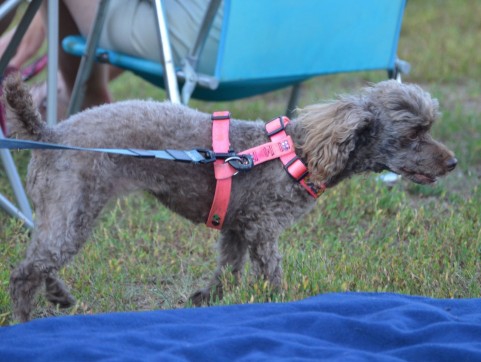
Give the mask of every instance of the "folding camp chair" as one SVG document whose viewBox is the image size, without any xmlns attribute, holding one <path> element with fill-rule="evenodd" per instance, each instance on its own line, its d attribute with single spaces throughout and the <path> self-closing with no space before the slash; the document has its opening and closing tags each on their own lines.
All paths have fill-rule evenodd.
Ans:
<svg viewBox="0 0 481 362">
<path fill-rule="evenodd" d="M 47 99 L 47 119 L 49 124 L 56 124 L 56 111 L 57 75 L 58 49 L 57 45 L 58 41 L 58 0 L 48 0 L 48 15 L 49 19 L 48 30 L 48 63 L 49 71 L 47 77 L 48 82 Z M 13 216 L 21 219 L 26 227 L 33 228 L 33 223 L 32 212 L 29 203 L 12 157 L 8 149 L 0 149 L 0 159 L 3 164 L 8 179 L 17 200 L 19 208 L 0 193 L 0 207 Z M 13 36 L 10 42 L 0 60 L 0 75 L 4 74 L 8 64 L 15 52 L 22 38 L 41 4 L 42 0 L 30 0 Z M 0 19 L 2 19 L 18 7 L 22 0 L 6 0 L 0 7 Z M 0 139 L 5 136 L 0 126 Z"/>
<path fill-rule="evenodd" d="M 166 65 L 97 47 L 103 20 L 103 9 L 109 0 L 101 0 L 95 26 L 88 40 L 77 36 L 64 38 L 63 47 L 69 53 L 83 57 L 86 64 L 96 61 L 109 63 L 131 71 L 152 83 L 166 89 L 169 97 L 174 102 L 179 99 L 177 81 L 182 84 L 182 103 L 187 103 L 191 97 L 211 101 L 233 100 L 264 93 L 288 86 L 295 86 L 312 77 L 328 74 L 369 70 L 387 70 L 392 78 L 408 70 L 408 64 L 397 60 L 396 52 L 405 4 L 405 0 L 305 0 L 301 1 L 285 0 L 268 1 L 248 0 L 237 1 L 229 0 L 212 0 L 208 9 L 196 43 L 190 53 L 182 63 L 174 65 L 175 70 L 169 70 L 170 52 L 164 12 L 161 0 L 155 0 L 161 38 L 163 56 L 168 59 Z M 200 74 L 195 65 L 204 56 L 202 46 L 219 6 L 223 8 L 223 22 L 216 63 L 211 74 Z M 78 74 L 79 87 L 74 90 L 72 103 L 77 102 L 77 107 L 71 107 L 71 113 L 77 111 L 83 83 L 88 77 L 90 65 L 86 65 Z M 293 91 L 288 110 L 295 105 L 297 92 Z"/>
</svg>

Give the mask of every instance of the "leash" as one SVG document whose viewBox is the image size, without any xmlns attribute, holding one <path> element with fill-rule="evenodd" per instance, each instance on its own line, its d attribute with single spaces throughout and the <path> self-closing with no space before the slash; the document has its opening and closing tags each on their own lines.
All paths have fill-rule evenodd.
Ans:
<svg viewBox="0 0 481 362">
<path fill-rule="evenodd" d="M 173 149 L 159 150 L 131 149 L 97 148 L 89 148 L 56 144 L 42 142 L 13 139 L 0 138 L 0 148 L 11 149 L 60 150 L 82 151 L 103 153 L 130 156 L 140 158 L 155 158 L 186 163 L 201 164 L 207 164 L 219 161 L 227 164 L 238 172 L 250 170 L 254 164 L 251 155 L 239 155 L 233 152 L 220 153 L 216 153 L 210 150 L 201 148 L 188 150 L 171 150 Z"/>
</svg>

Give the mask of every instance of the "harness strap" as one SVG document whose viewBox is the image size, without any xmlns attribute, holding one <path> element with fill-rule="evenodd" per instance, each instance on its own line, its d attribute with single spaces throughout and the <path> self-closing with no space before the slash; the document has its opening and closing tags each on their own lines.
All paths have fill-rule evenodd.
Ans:
<svg viewBox="0 0 481 362">
<path fill-rule="evenodd" d="M 272 142 L 276 142 L 280 143 L 284 142 L 287 137 L 292 145 L 289 152 L 287 152 L 279 157 L 286 171 L 293 179 L 301 184 L 312 197 L 317 198 L 325 191 L 326 187 L 325 185 L 317 186 L 310 182 L 308 169 L 304 162 L 295 153 L 295 149 L 291 137 L 286 134 L 285 128 L 290 121 L 287 117 L 283 116 L 273 120 L 266 125 L 266 130 Z"/>
<path fill-rule="evenodd" d="M 290 121 L 287 117 L 283 116 L 277 118 L 266 124 L 266 131 L 271 141 L 262 145 L 240 152 L 239 155 L 251 155 L 253 160 L 254 166 L 277 158 L 282 162 L 287 173 L 296 181 L 300 183 L 312 197 L 317 198 L 325 191 L 325 185 L 317 186 L 309 181 L 309 173 L 306 165 L 295 153 L 295 146 L 290 136 L 285 132 L 285 128 Z M 232 178 L 238 171 L 222 160 L 217 160 L 214 164 L 215 179 L 217 180 L 214 198 L 206 225 L 210 228 L 221 229 L 227 212 L 230 196 L 232 182 Z M 212 128 L 213 150 L 216 153 L 225 153 L 229 151 L 229 131 L 230 113 L 225 112 L 215 112 L 212 117 L 213 123 Z"/>
<path fill-rule="evenodd" d="M 221 230 L 226 215 L 229 202 L 232 182 L 232 175 L 236 172 L 229 164 L 222 160 L 216 160 L 214 163 L 214 169 L 216 181 L 216 188 L 212 205 L 206 224 L 209 227 Z M 230 113 L 226 111 L 222 111 L 220 112 L 214 112 L 212 116 L 212 139 L 213 151 L 216 153 L 227 153 L 230 147 L 229 136 Z"/>
</svg>

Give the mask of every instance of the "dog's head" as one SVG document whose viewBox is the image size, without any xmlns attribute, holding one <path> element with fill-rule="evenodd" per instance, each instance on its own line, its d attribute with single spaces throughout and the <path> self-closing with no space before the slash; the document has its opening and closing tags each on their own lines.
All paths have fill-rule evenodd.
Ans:
<svg viewBox="0 0 481 362">
<path fill-rule="evenodd" d="M 304 157 L 307 161 L 311 176 L 311 180 L 331 186 L 356 172 L 390 170 L 401 175 L 414 182 L 422 184 L 434 183 L 438 177 L 454 169 L 457 163 L 453 153 L 443 145 L 433 139 L 429 133 L 431 127 L 439 115 L 438 102 L 418 86 L 399 83 L 393 80 L 381 82 L 365 89 L 357 96 L 344 96 L 333 102 L 311 106 L 300 111 L 298 120 L 304 129 L 305 137 L 300 146 Z"/>
</svg>

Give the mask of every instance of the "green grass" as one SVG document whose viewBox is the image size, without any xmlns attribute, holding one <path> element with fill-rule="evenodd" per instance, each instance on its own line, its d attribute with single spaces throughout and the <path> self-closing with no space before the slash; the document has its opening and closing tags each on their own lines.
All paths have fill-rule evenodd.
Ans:
<svg viewBox="0 0 481 362">
<path fill-rule="evenodd" d="M 320 293 L 343 291 L 382 291 L 447 298 L 479 297 L 481 276 L 481 202 L 480 174 L 481 170 L 481 56 L 478 49 L 481 42 L 481 3 L 476 1 L 409 0 L 399 46 L 399 56 L 412 63 L 412 72 L 404 81 L 420 83 L 439 99 L 443 116 L 433 129 L 434 135 L 455 151 L 460 162 L 456 170 L 433 186 L 419 186 L 403 181 L 390 188 L 377 181 L 375 175 L 356 177 L 325 193 L 312 213 L 281 235 L 280 248 L 283 255 L 284 282 L 281 292 L 273 292 L 265 282 L 253 279 L 248 264 L 240 285 L 234 285 L 228 272 L 224 275 L 226 292 L 222 304 L 296 300 Z M 167 210 L 145 194 L 136 194 L 111 203 L 102 217 L 91 240 L 68 268 L 61 272 L 78 301 L 74 309 L 57 311 L 40 298 L 35 312 L 36 316 L 97 313 L 111 311 L 166 309 L 184 307 L 190 292 L 205 284 L 215 266 L 215 241 L 218 234 L 202 225 L 193 225 Z M 8 284 L 10 270 L 23 257 L 29 237 L 19 222 L 0 211 L 0 326 L 12 323 Z M 229 109 L 236 118 L 267 119 L 283 113 L 288 91 L 279 91 L 267 95 L 234 102 L 220 103 L 192 102 L 191 106 L 206 111 Z M 323 77 L 308 81 L 303 90 L 301 106 L 355 90 L 369 82 L 385 79 L 384 71 Z M 164 99 L 165 93 L 126 73 L 111 85 L 116 99 L 137 98 Z M 25 176 L 29 153 L 24 151 L 13 153 L 21 174 Z M 13 199 L 3 168 L 0 168 L 0 192 Z"/>
</svg>

